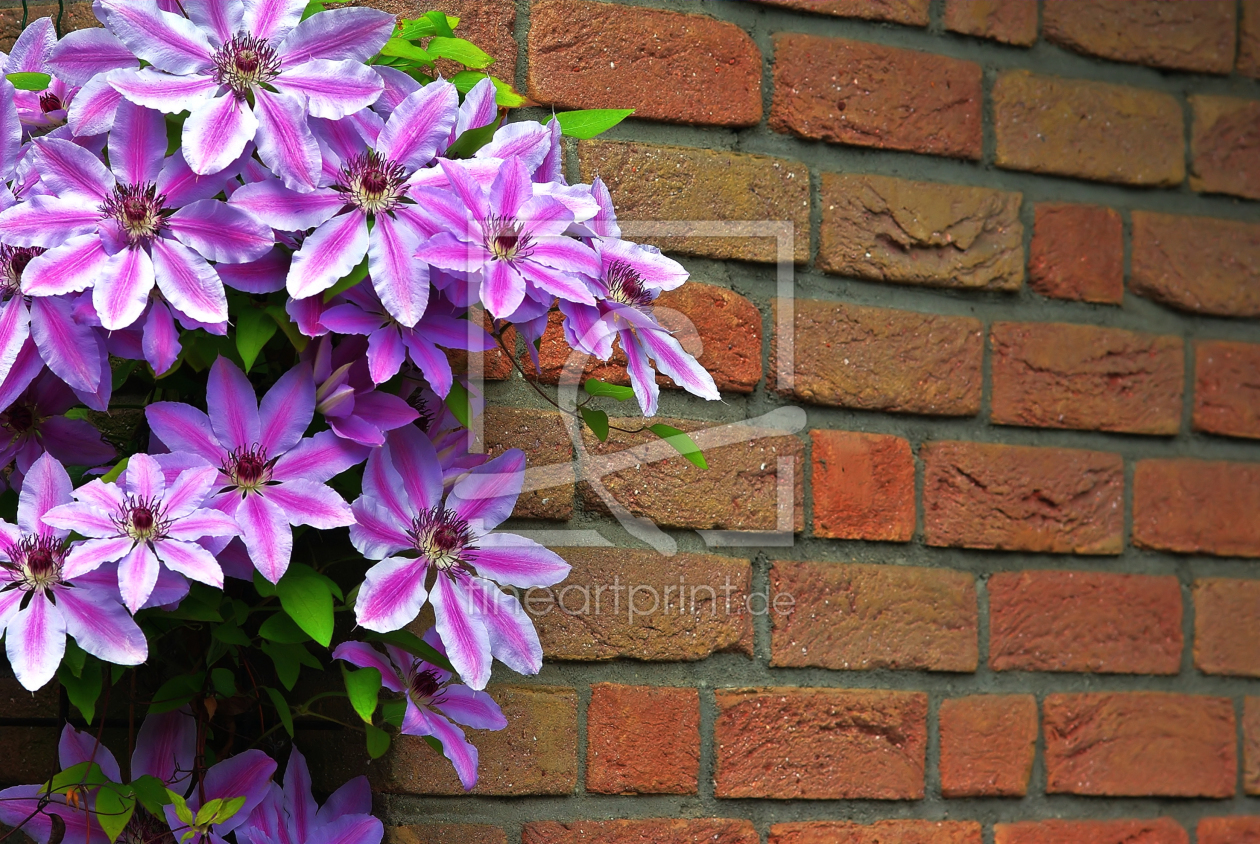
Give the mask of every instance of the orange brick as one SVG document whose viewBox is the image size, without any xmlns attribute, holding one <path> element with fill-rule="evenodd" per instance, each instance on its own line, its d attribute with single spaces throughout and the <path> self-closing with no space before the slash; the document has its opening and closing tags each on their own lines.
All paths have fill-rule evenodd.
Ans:
<svg viewBox="0 0 1260 844">
<path fill-rule="evenodd" d="M 911 540 L 915 527 L 914 463 L 908 440 L 893 436 L 826 430 L 811 431 L 812 451 L 812 482 L 814 533 L 820 537 L 905 542 Z"/>
</svg>

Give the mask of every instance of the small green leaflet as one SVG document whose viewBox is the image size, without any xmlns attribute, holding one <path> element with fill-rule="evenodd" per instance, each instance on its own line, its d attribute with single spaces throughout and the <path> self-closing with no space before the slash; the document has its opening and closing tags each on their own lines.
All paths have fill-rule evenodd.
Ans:
<svg viewBox="0 0 1260 844">
<path fill-rule="evenodd" d="M 382 718 L 384 722 L 392 725 L 396 728 L 401 729 L 401 725 L 406 711 L 406 701 L 402 700 L 392 700 L 384 702 L 381 706 Z"/>
<path fill-rule="evenodd" d="M 63 658 L 63 666 L 68 665 L 75 677 L 80 677 L 85 663 L 87 655 L 77 644 L 73 639 L 67 639 L 66 648 Z"/>
<path fill-rule="evenodd" d="M 596 438 L 601 442 L 606 442 L 609 434 L 609 419 L 607 413 L 601 410 L 584 407 L 580 408 L 581 416 Z"/>
<path fill-rule="evenodd" d="M 100 660 L 93 658 L 87 658 L 83 665 L 79 676 L 75 676 L 69 666 L 63 665 L 56 673 L 70 701 L 90 725 L 94 717 L 96 703 L 102 691 L 102 669 Z"/>
<path fill-rule="evenodd" d="M 389 734 L 379 728 L 368 724 L 366 727 L 367 748 L 370 758 L 375 759 L 379 758 L 385 754 L 389 748 L 390 740 Z"/>
<path fill-rule="evenodd" d="M 276 668 L 277 674 L 282 684 L 288 690 L 292 690 L 298 678 L 301 666 L 306 666 L 319 671 L 323 668 L 310 652 L 301 644 L 281 644 L 269 642 L 263 642 L 260 646 L 261 650 L 271 658 Z"/>
<path fill-rule="evenodd" d="M 259 635 L 268 640 L 283 644 L 295 644 L 310 641 L 311 637 L 305 632 L 286 614 L 282 612 L 277 612 L 266 619 L 259 628 Z"/>
<path fill-rule="evenodd" d="M 196 816 L 195 825 L 202 828 L 213 825 L 223 823 L 230 819 L 242 808 L 246 801 L 245 795 L 224 800 L 220 798 L 212 799 L 206 802 L 199 810 Z"/>
<path fill-rule="evenodd" d="M 495 77 L 490 77 L 496 90 L 496 104 L 501 107 L 512 108 L 523 106 L 528 100 L 512 88 L 512 86 Z M 478 83 L 487 77 L 486 73 L 474 71 L 462 71 L 449 78 L 461 95 L 465 95 Z"/>
<path fill-rule="evenodd" d="M 464 131 L 448 149 L 444 154 L 448 159 L 470 158 L 475 152 L 488 143 L 492 139 L 495 132 L 499 127 L 499 121 L 496 120 L 485 126 Z"/>
<path fill-rule="evenodd" d="M 149 714 L 156 714 L 176 710 L 192 699 L 202 688 L 205 678 L 205 672 L 200 672 L 190 675 L 179 675 L 165 682 L 155 693 L 149 708 Z"/>
<path fill-rule="evenodd" d="M 390 56 L 406 59 L 426 65 L 431 65 L 435 62 L 428 52 L 409 41 L 396 37 L 391 37 L 382 48 L 381 55 Z"/>
<path fill-rule="evenodd" d="M 471 429 L 473 416 L 470 396 L 465 387 L 458 381 L 454 381 L 445 400 L 446 405 L 464 428 Z"/>
<path fill-rule="evenodd" d="M 431 39 L 427 46 L 427 52 L 431 57 L 453 60 L 467 67 L 475 69 L 482 69 L 492 64 L 494 59 L 474 44 L 464 39 L 459 38 L 438 36 Z"/>
<path fill-rule="evenodd" d="M 165 784 L 152 775 L 144 775 L 133 781 L 131 785 L 134 794 L 149 812 L 155 815 L 161 815 L 163 806 L 170 803 Z"/>
<path fill-rule="evenodd" d="M 679 429 L 658 422 L 646 428 L 663 439 L 682 455 L 686 459 L 694 465 L 703 470 L 707 470 L 707 463 L 701 451 L 689 435 Z"/>
<path fill-rule="evenodd" d="M 272 304 L 263 310 L 272 318 L 294 347 L 300 353 L 305 350 L 310 338 L 303 335 L 282 306 Z"/>
<path fill-rule="evenodd" d="M 381 673 L 377 668 L 368 667 L 352 672 L 342 665 L 342 673 L 349 700 L 356 712 L 365 723 L 371 724 L 378 702 L 379 693 L 382 683 Z"/>
<path fill-rule="evenodd" d="M 584 385 L 584 391 L 593 397 L 609 397 L 619 401 L 624 401 L 634 397 L 634 390 L 630 387 L 610 384 L 596 379 L 588 379 Z"/>
<path fill-rule="evenodd" d="M 97 793 L 95 800 L 95 818 L 111 842 L 115 842 L 131 818 L 135 808 L 136 798 L 130 794 L 130 788 L 110 783 L 102 787 Z"/>
<path fill-rule="evenodd" d="M 259 572 L 256 569 L 253 576 L 254 587 L 261 597 L 266 598 L 273 597 L 276 593 L 276 587 Z"/>
<path fill-rule="evenodd" d="M 126 468 L 129 458 L 128 456 L 117 462 L 110 471 L 101 477 L 101 481 L 107 484 L 116 481 Z"/>
<path fill-rule="evenodd" d="M 396 33 L 396 37 L 405 40 L 412 40 L 439 35 L 453 35 L 452 29 L 458 25 L 460 19 L 457 17 L 444 15 L 440 12 L 428 12 L 424 17 L 416 19 L 405 19 L 400 22 L 399 29 Z M 446 29 L 438 32 L 436 16 L 441 16 L 446 25 Z"/>
<path fill-rule="evenodd" d="M 291 710 L 288 703 L 279 691 L 270 687 L 263 687 L 272 701 L 282 725 L 291 738 L 294 734 L 294 729 Z"/>
<path fill-rule="evenodd" d="M 232 698 L 236 693 L 235 677 L 229 669 L 222 667 L 217 667 L 211 670 L 212 685 L 217 693 L 224 698 Z"/>
<path fill-rule="evenodd" d="M 332 592 L 327 582 L 312 569 L 302 564 L 292 564 L 277 585 L 277 592 L 283 609 L 297 624 L 317 642 L 325 647 L 330 645 L 334 624 Z"/>
<path fill-rule="evenodd" d="M 57 773 L 52 779 L 41 786 L 41 791 L 63 794 L 80 786 L 90 786 L 101 785 L 109 781 L 98 764 L 89 761 L 76 764 Z"/>
<path fill-rule="evenodd" d="M 237 315 L 236 326 L 236 344 L 244 365 L 244 372 L 249 372 L 258 355 L 266 344 L 276 333 L 279 327 L 274 319 L 263 310 L 253 307 L 247 307 Z"/>
<path fill-rule="evenodd" d="M 324 302 L 328 303 L 339 294 L 361 282 L 368 275 L 368 259 L 366 255 L 362 261 L 324 293 Z"/>
<path fill-rule="evenodd" d="M 240 629 L 238 625 L 234 623 L 225 623 L 216 627 L 212 634 L 215 639 L 226 644 L 242 646 L 247 647 L 253 643 L 250 636 Z"/>
<path fill-rule="evenodd" d="M 28 91 L 41 91 L 47 88 L 51 82 L 51 76 L 45 73 L 31 72 L 18 72 L 8 74 L 4 77 L 17 89 Z"/>
<path fill-rule="evenodd" d="M 375 641 L 387 642 L 395 645 L 407 652 L 443 669 L 452 673 L 457 673 L 448 658 L 413 633 L 404 629 L 384 633 L 369 633 L 366 638 Z"/>
<path fill-rule="evenodd" d="M 593 109 L 558 113 L 554 117 L 559 123 L 563 135 L 579 139 L 590 139 L 606 131 L 634 113 L 634 109 Z"/>
<path fill-rule="evenodd" d="M 433 34 L 437 36 L 450 37 L 454 36 L 453 29 L 453 25 L 444 13 L 439 11 L 433 10 L 425 13 L 423 17 L 432 25 L 434 30 Z"/>
</svg>

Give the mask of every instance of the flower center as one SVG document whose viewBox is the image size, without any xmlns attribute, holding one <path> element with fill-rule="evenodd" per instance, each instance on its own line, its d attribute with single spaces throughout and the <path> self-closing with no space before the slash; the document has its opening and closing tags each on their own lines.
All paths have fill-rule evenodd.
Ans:
<svg viewBox="0 0 1260 844">
<path fill-rule="evenodd" d="M 17 584 L 19 589 L 30 592 L 43 590 L 62 582 L 61 574 L 65 553 L 65 546 L 61 540 L 47 536 L 27 535 L 18 543 L 7 550 L 11 562 L 0 564 L 17 573 Z"/>
<path fill-rule="evenodd" d="M 215 65 L 215 79 L 219 84 L 229 86 L 238 98 L 243 99 L 246 93 L 255 86 L 269 82 L 279 74 L 281 63 L 276 50 L 263 38 L 256 38 L 246 33 L 239 33 L 215 52 L 212 59 Z"/>
<path fill-rule="evenodd" d="M 426 706 L 440 703 L 442 684 L 435 672 L 428 669 L 416 671 L 421 661 L 417 660 L 413 665 L 408 686 L 408 694 L 418 706 Z"/>
<path fill-rule="evenodd" d="M 606 274 L 606 282 L 608 289 L 608 299 L 641 310 L 650 306 L 655 298 L 655 292 L 645 287 L 640 274 L 625 262 L 617 261 L 610 265 Z"/>
<path fill-rule="evenodd" d="M 117 185 L 101 208 L 102 215 L 113 218 L 119 223 L 131 246 L 150 240 L 165 226 L 165 218 L 168 213 L 164 206 L 166 196 L 157 193 L 156 184 L 150 183 L 146 185 Z"/>
<path fill-rule="evenodd" d="M 387 212 L 399 204 L 406 194 L 406 169 L 400 164 L 390 159 L 384 158 L 374 151 L 370 151 L 353 158 L 343 167 L 339 178 L 333 189 L 348 195 L 349 201 L 370 215 Z"/>
<path fill-rule="evenodd" d="M 423 431 L 428 432 L 436 417 L 427 400 L 421 391 L 417 390 L 408 397 L 406 401 L 419 414 L 419 418 L 414 423 Z"/>
<path fill-rule="evenodd" d="M 240 447 L 229 453 L 222 470 L 229 478 L 232 484 L 246 491 L 255 491 L 271 480 L 271 465 L 263 448 L 256 444 L 250 447 Z"/>
<path fill-rule="evenodd" d="M 453 576 L 459 571 L 468 571 L 470 565 L 475 558 L 477 549 L 473 544 L 473 533 L 468 523 L 451 510 L 438 504 L 418 514 L 407 534 L 412 538 L 414 547 L 436 568 Z"/>
<path fill-rule="evenodd" d="M 30 432 L 35 426 L 36 422 L 35 408 L 31 404 L 23 403 L 16 403 L 8 408 L 0 417 L 0 424 L 9 429 L 18 437 Z"/>
<path fill-rule="evenodd" d="M 55 93 L 49 92 L 45 92 L 39 96 L 39 103 L 42 113 L 47 114 L 53 111 L 62 110 L 64 106 L 61 100 Z"/>
<path fill-rule="evenodd" d="M 145 541 L 164 538 L 170 523 L 165 517 L 165 509 L 160 499 L 128 496 L 118 513 L 112 519 L 120 532 L 138 541 Z"/>
<path fill-rule="evenodd" d="M 15 247 L 4 245 L 0 247 L 0 294 L 6 297 L 19 294 L 21 287 L 22 276 L 28 264 L 37 256 L 46 250 L 39 247 Z"/>
<path fill-rule="evenodd" d="M 492 217 L 485 223 L 486 238 L 485 247 L 499 260 L 508 261 L 529 256 L 533 250 L 532 244 L 533 238 L 524 228 L 523 224 L 512 218 Z"/>
</svg>

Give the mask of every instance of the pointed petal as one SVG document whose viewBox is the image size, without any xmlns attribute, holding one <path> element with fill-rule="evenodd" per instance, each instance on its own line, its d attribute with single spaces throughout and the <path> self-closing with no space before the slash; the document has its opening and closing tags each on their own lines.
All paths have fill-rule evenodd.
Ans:
<svg viewBox="0 0 1260 844">
<path fill-rule="evenodd" d="M 140 453 L 132 456 L 124 473 L 126 494 L 130 497 L 148 499 L 161 499 L 165 492 L 165 481 L 162 470 L 154 458 L 148 454 Z"/>
<path fill-rule="evenodd" d="M 402 326 L 410 328 L 418 322 L 426 310 L 430 291 L 428 266 L 413 257 L 419 244 L 419 238 L 388 215 L 378 215 L 375 220 L 375 226 L 369 237 L 369 269 L 373 286 L 386 309 Z"/>
<path fill-rule="evenodd" d="M 190 205 L 201 200 L 212 198 L 223 190 L 224 180 L 222 175 L 203 176 L 193 171 L 184 156 L 181 148 L 166 159 L 156 183 L 158 192 L 166 196 L 168 207 L 177 208 Z M 236 165 L 230 165 L 229 171 Z"/>
<path fill-rule="evenodd" d="M 439 144 L 448 138 L 458 115 L 458 94 L 454 85 L 443 80 L 438 80 L 422 87 L 398 104 L 381 133 L 377 146 L 384 155 L 403 164 L 411 171 L 428 164 L 433 159 Z"/>
<path fill-rule="evenodd" d="M 207 537 L 232 537 L 240 535 L 240 527 L 232 516 L 214 509 L 202 508 L 177 520 L 169 529 L 169 536 L 173 539 L 192 542 Z"/>
<path fill-rule="evenodd" d="M 456 723 L 476 729 L 501 730 L 507 726 L 507 722 L 496 702 L 485 691 L 476 691 L 460 684 L 452 684 L 444 687 L 442 703 L 437 706 L 442 713 Z"/>
<path fill-rule="evenodd" d="M 90 326 L 76 322 L 73 315 L 73 304 L 60 297 L 32 298 L 32 317 L 31 336 L 48 366 L 57 376 L 75 389 L 93 391 L 98 387 L 101 371 L 101 360 L 105 353 L 96 331 Z"/>
<path fill-rule="evenodd" d="M 193 580 L 221 589 L 223 585 L 223 572 L 214 555 L 196 543 L 169 538 L 154 543 L 154 549 L 158 557 L 168 568 Z"/>
<path fill-rule="evenodd" d="M 380 844 L 384 835 L 384 827 L 381 821 L 369 814 L 345 815 L 313 828 L 308 844 Z"/>
<path fill-rule="evenodd" d="M 215 199 L 205 199 L 185 206 L 168 219 L 169 230 L 183 243 L 211 261 L 231 263 L 241 263 L 258 259 L 271 250 L 276 240 L 269 226 L 240 209 Z"/>
<path fill-rule="evenodd" d="M 62 615 L 41 592 L 34 594 L 26 608 L 18 611 L 8 624 L 5 637 L 7 654 L 16 679 L 25 688 L 31 691 L 39 690 L 52 679 L 64 655 L 66 626 Z"/>
<path fill-rule="evenodd" d="M 520 305 L 524 299 L 526 288 L 525 281 L 519 273 L 510 263 L 500 260 L 493 260 L 486 265 L 480 292 L 481 300 L 491 315 L 497 318 L 505 318 L 511 315 Z"/>
<path fill-rule="evenodd" d="M 89 28 L 68 33 L 61 38 L 50 54 L 48 63 L 55 76 L 70 86 L 84 86 L 96 75 L 117 68 L 134 67 L 137 59 L 112 33 L 100 28 Z"/>
<path fill-rule="evenodd" d="M 92 203 L 99 203 L 112 191 L 115 183 L 114 179 L 101 161 L 88 150 L 69 141 L 54 138 L 37 141 L 34 146 L 35 164 L 40 174 L 40 181 L 60 199 L 81 198 Z"/>
<path fill-rule="evenodd" d="M 344 815 L 357 815 L 368 814 L 372 811 L 370 785 L 366 776 L 360 775 L 345 783 L 332 794 L 318 812 L 316 820 L 320 823 L 327 823 Z"/>
<path fill-rule="evenodd" d="M 406 354 L 406 350 L 399 333 L 395 327 L 388 326 L 371 333 L 369 338 L 368 359 L 370 376 L 375 384 L 381 384 L 392 378 L 400 370 Z"/>
<path fill-rule="evenodd" d="M 161 376 L 174 364 L 181 350 L 178 330 L 167 306 L 162 302 L 154 302 L 145 321 L 142 344 L 146 361 L 152 366 L 156 375 Z"/>
<path fill-rule="evenodd" d="M 421 371 L 425 379 L 436 394 L 444 400 L 449 393 L 453 380 L 453 376 L 448 358 L 444 351 L 438 348 L 418 331 L 406 332 L 403 339 L 412 361 Z"/>
<path fill-rule="evenodd" d="M 6 73 L 28 72 L 33 73 L 45 72 L 47 61 L 57 40 L 57 34 L 51 18 L 43 17 L 31 21 L 19 35 L 14 43 L 4 67 Z"/>
<path fill-rule="evenodd" d="M 23 481 L 18 504 L 18 525 L 26 534 L 49 534 L 54 531 L 42 522 L 42 517 L 53 507 L 70 502 L 72 486 L 68 473 L 60 463 L 48 454 L 39 457 L 28 471 Z"/>
<path fill-rule="evenodd" d="M 174 783 L 179 775 L 186 775 L 192 768 L 195 753 L 196 735 L 196 720 L 186 706 L 177 710 L 150 714 L 144 720 L 136 736 L 136 744 L 131 760 L 131 774 L 133 780 L 143 776 L 152 776 L 164 783 Z"/>
<path fill-rule="evenodd" d="M 101 744 L 94 733 L 77 730 L 67 723 L 63 728 L 58 745 L 59 762 L 63 770 L 84 762 L 95 762 L 105 776 L 114 782 L 121 782 L 121 773 L 116 759 L 110 750 Z"/>
<path fill-rule="evenodd" d="M 517 535 L 494 533 L 481 537 L 475 563 L 478 574 L 502 584 L 524 588 L 550 586 L 558 583 L 568 576 L 571 567 L 559 555 L 534 541 Z"/>
<path fill-rule="evenodd" d="M 257 38 L 265 38 L 273 41 L 284 38 L 300 21 L 302 13 L 306 6 L 305 0 L 244 0 L 244 28 Z"/>
<path fill-rule="evenodd" d="M 356 600 L 355 609 L 357 623 L 370 630 L 384 632 L 400 629 L 417 617 L 428 596 L 424 585 L 425 565 L 422 561 L 394 557 L 383 560 L 368 570 Z M 438 581 L 446 579 L 439 576 Z"/>
<path fill-rule="evenodd" d="M 664 331 L 638 330 L 636 335 L 656 364 L 656 369 L 669 377 L 682 388 L 693 394 L 709 400 L 720 400 L 720 394 L 711 375 L 699 365 L 695 358 L 686 352 L 676 338 Z"/>
<path fill-rule="evenodd" d="M 188 405 L 174 402 L 157 402 L 146 407 L 146 418 L 153 432 L 167 448 L 177 452 L 186 451 L 197 455 L 217 466 L 226 456 L 227 449 L 220 445 L 213 433 L 210 421 L 206 414 Z"/>
<path fill-rule="evenodd" d="M 314 436 L 303 440 L 294 448 L 283 455 L 273 468 L 272 478 L 276 481 L 286 481 L 298 478 L 323 483 L 365 459 L 367 455 L 367 449 L 356 444 L 344 441 L 330 431 L 322 431 Z"/>
<path fill-rule="evenodd" d="M 255 89 L 256 99 L 254 113 L 258 121 L 256 140 L 259 155 L 264 163 L 281 178 L 285 185 L 295 190 L 310 190 L 317 186 L 322 163 L 319 147 L 306 121 L 305 105 L 296 97 Z"/>
<path fill-rule="evenodd" d="M 437 576 L 430 600 L 434 608 L 435 626 L 453 666 L 467 685 L 475 689 L 484 689 L 491 673 L 491 662 L 489 638 L 484 623 L 474 615 L 463 585 L 458 585 L 450 577 Z"/>
<path fill-rule="evenodd" d="M 207 772 L 205 780 L 205 791 L 207 799 L 221 799 L 226 800 L 242 796 L 246 797 L 245 804 L 231 819 L 214 827 L 217 833 L 222 835 L 244 823 L 249 815 L 266 794 L 266 785 L 276 770 L 276 762 L 259 749 L 246 750 L 212 766 Z"/>
<path fill-rule="evenodd" d="M 174 74 L 187 74 L 207 70 L 212 66 L 211 55 L 213 47 L 199 28 L 190 21 L 173 14 L 161 11 L 153 0 L 110 0 L 103 4 L 108 28 L 137 56 L 161 70 Z"/>
<path fill-rule="evenodd" d="M 127 328 L 138 320 L 143 313 L 155 281 L 153 261 L 145 250 L 139 247 L 126 249 L 119 253 L 123 258 L 117 263 L 117 274 L 100 278 L 92 290 L 92 302 L 100 318 L 102 326 L 110 330 Z"/>
<path fill-rule="evenodd" d="M 136 665 L 144 662 L 148 654 L 147 640 L 138 626 L 122 605 L 113 597 L 85 588 L 72 589 L 59 589 L 57 593 L 58 607 L 65 619 L 66 630 L 85 651 L 105 661 L 120 665 Z"/>
<path fill-rule="evenodd" d="M 296 298 L 305 298 L 323 292 L 352 270 L 368 252 L 369 236 L 366 218 L 363 212 L 356 209 L 335 217 L 321 226 L 307 238 L 293 259 L 287 283 L 289 294 Z"/>
<path fill-rule="evenodd" d="M 119 581 L 120 593 L 124 603 L 133 614 L 143 606 L 155 586 L 160 565 L 158 558 L 145 542 L 136 544 L 132 549 L 119 563 Z"/>
<path fill-rule="evenodd" d="M 408 523 L 398 519 L 398 515 L 375 499 L 366 496 L 362 496 L 351 505 L 356 522 L 350 526 L 350 536 L 352 544 L 368 559 L 381 559 L 410 547 L 412 543 L 400 525 Z"/>
<path fill-rule="evenodd" d="M 211 3 L 191 3 L 185 8 L 188 18 L 203 29 L 212 32 L 219 43 L 227 42 L 239 31 L 243 30 L 243 8 L 241 3 Z"/>
<path fill-rule="evenodd" d="M 504 593 L 487 581 L 474 578 L 469 581 L 474 608 L 485 624 L 488 632 L 492 655 L 517 673 L 527 675 L 536 674 L 541 670 L 543 651 L 536 631 L 531 620 L 515 597 Z"/>
<path fill-rule="evenodd" d="M 242 529 L 242 538 L 256 568 L 269 582 L 277 583 L 289 566 L 292 550 L 292 533 L 288 520 L 283 511 L 260 495 L 247 494 L 236 512 L 237 521 Z"/>
<path fill-rule="evenodd" d="M 59 278 L 37 279 L 31 277 L 43 269 L 46 273 L 51 262 L 71 259 L 67 272 L 82 272 L 79 266 L 82 260 L 71 258 L 82 252 L 90 238 L 99 244 L 100 238 L 94 233 L 101 214 L 81 196 L 63 199 L 46 196 L 34 196 L 27 200 L 0 213 L 0 236 L 6 244 L 14 246 L 40 246 L 51 250 L 31 261 L 23 275 L 22 284 L 24 292 L 31 291 L 33 295 L 51 295 L 83 289 L 94 280 L 90 275 L 85 281 L 63 281 Z M 101 268 L 100 259 L 95 259 L 94 268 Z"/>
<path fill-rule="evenodd" d="M 525 461 L 523 452 L 518 449 L 510 449 L 501 455 L 474 469 L 453 487 L 447 499 L 447 506 L 454 510 L 460 517 L 471 523 L 481 523 L 483 531 L 488 531 L 509 517 L 523 484 Z"/>
<path fill-rule="evenodd" d="M 274 247 L 257 260 L 239 264 L 221 264 L 215 267 L 221 280 L 226 286 L 248 293 L 263 294 L 277 292 L 284 289 L 286 277 L 290 268 L 290 254 L 280 247 Z"/>
<path fill-rule="evenodd" d="M 531 259 L 516 265 L 525 278 L 540 290 L 566 300 L 588 305 L 595 305 L 595 300 L 586 282 L 579 276 L 551 268 Z"/>
<path fill-rule="evenodd" d="M 99 236 L 92 233 L 72 237 L 62 245 L 36 257 L 27 266 L 22 279 L 23 292 L 29 296 L 46 297 L 82 291 L 104 276 L 118 272 L 123 260 L 122 254 L 108 255 Z M 40 198 L 36 197 L 25 205 L 30 205 Z"/>
<path fill-rule="evenodd" d="M 468 741 L 460 729 L 441 716 L 430 711 L 424 714 L 431 735 L 441 743 L 444 755 L 450 760 L 465 791 L 470 791 L 477 783 L 478 753 L 477 748 Z"/>
<path fill-rule="evenodd" d="M 182 470 L 172 478 L 167 468 L 162 467 L 168 481 L 163 502 L 167 519 L 182 521 L 191 513 L 202 508 L 211 492 L 216 485 L 218 474 L 218 468 L 205 464 Z"/>
<path fill-rule="evenodd" d="M 373 69 L 358 61 L 345 60 L 339 61 L 313 60 L 281 72 L 273 82 L 277 90 L 295 96 L 306 103 L 309 114 L 315 117 L 336 120 L 359 111 L 374 103 L 383 90 L 383 82 Z"/>
<path fill-rule="evenodd" d="M 286 372 L 266 394 L 260 403 L 259 414 L 262 447 L 271 455 L 283 454 L 296 446 L 313 417 L 315 404 L 315 385 L 308 366 L 300 365 Z"/>
<path fill-rule="evenodd" d="M 288 819 L 297 840 L 305 842 L 311 838 L 315 817 L 318 807 L 311 792 L 312 787 L 309 770 L 305 758 L 295 746 L 290 754 L 286 767 L 283 786 L 284 802 L 288 815 Z"/>
<path fill-rule="evenodd" d="M 420 511 L 432 508 L 440 503 L 443 485 L 441 469 L 436 450 L 427 436 L 415 426 L 407 426 L 390 432 L 387 439 L 388 459 L 397 472 L 402 483 L 405 494 L 413 507 Z"/>
<path fill-rule="evenodd" d="M 196 174 L 207 175 L 221 172 L 240 156 L 247 144 L 257 136 L 261 123 L 260 119 L 245 101 L 238 99 L 230 93 L 195 105 L 183 128 L 182 151 L 190 167 Z"/>
<path fill-rule="evenodd" d="M 158 286 L 166 300 L 180 312 L 198 322 L 212 324 L 226 322 L 228 316 L 226 294 L 222 282 L 217 273 L 201 256 L 182 243 L 171 238 L 157 237 L 151 244 L 154 274 Z"/>
<path fill-rule="evenodd" d="M 348 504 L 333 490 L 324 484 L 305 480 L 297 479 L 266 487 L 265 494 L 267 498 L 282 509 L 292 525 L 307 525 L 320 529 L 329 529 L 354 524 L 354 516 Z"/>
<path fill-rule="evenodd" d="M 635 333 L 626 328 L 618 332 L 621 347 L 627 359 L 627 371 L 637 400 L 644 415 L 649 417 L 655 415 L 658 405 L 659 388 L 656 382 L 655 372 L 651 367 L 646 354 L 642 348 Z"/>
<path fill-rule="evenodd" d="M 162 167 L 168 143 L 165 120 L 161 112 L 125 101 L 117 107 L 115 125 L 109 137 L 110 165 L 116 179 L 125 184 L 142 185 L 155 181 Z"/>
<path fill-rule="evenodd" d="M 71 103 L 68 112 L 68 125 L 75 136 L 88 137 L 105 133 L 113 128 L 118 105 L 123 101 L 123 96 L 109 83 L 107 74 L 102 74 L 92 79 L 78 91 Z"/>
<path fill-rule="evenodd" d="M 274 228 L 284 231 L 301 231 L 318 226 L 330 219 L 346 205 L 344 197 L 333 190 L 319 189 L 302 193 L 286 187 L 276 178 L 244 185 L 232 194 L 230 206 L 241 208 Z"/>
<path fill-rule="evenodd" d="M 248 448 L 260 441 L 260 425 L 257 402 L 253 388 L 244 373 L 233 363 L 226 358 L 220 356 L 212 366 L 207 386 L 207 403 L 211 425 L 218 440 L 229 449 Z"/>
<path fill-rule="evenodd" d="M 344 660 L 358 667 L 374 667 L 381 673 L 383 687 L 394 692 L 404 692 L 404 687 L 400 680 L 397 669 L 385 655 L 367 643 L 358 641 L 350 641 L 339 644 L 332 654 L 334 660 Z"/>
<path fill-rule="evenodd" d="M 368 8 L 348 8 L 328 10 L 312 16 L 298 24 L 285 38 L 277 50 L 285 66 L 291 66 L 315 59 L 366 61 L 378 53 L 392 33 L 397 21 L 396 16 Z"/>
</svg>

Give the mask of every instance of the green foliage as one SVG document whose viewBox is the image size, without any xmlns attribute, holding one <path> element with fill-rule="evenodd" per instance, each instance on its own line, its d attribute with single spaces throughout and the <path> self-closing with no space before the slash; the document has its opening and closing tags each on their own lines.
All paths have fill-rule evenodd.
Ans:
<svg viewBox="0 0 1260 844">
<path fill-rule="evenodd" d="M 17 72 L 6 74 L 5 78 L 18 90 L 31 91 L 43 91 L 51 84 L 52 79 L 49 74 L 36 72 Z"/>
<path fill-rule="evenodd" d="M 590 139 L 617 125 L 627 117 L 633 114 L 634 109 L 595 109 L 563 112 L 554 115 L 554 119 L 559 123 L 563 135 L 579 139 Z"/>
<path fill-rule="evenodd" d="M 80 664 L 80 668 L 77 673 L 69 661 L 63 662 L 57 673 L 58 678 L 66 692 L 71 704 L 77 709 L 89 724 L 94 720 L 95 706 L 102 692 L 102 665 L 99 659 L 87 655 Z"/>
<path fill-rule="evenodd" d="M 648 430 L 665 440 L 669 444 L 691 463 L 702 470 L 707 470 L 708 466 L 702 452 L 689 435 L 677 428 L 661 423 L 657 423 L 647 427 Z"/>
<path fill-rule="evenodd" d="M 607 441 L 609 434 L 609 417 L 605 411 L 583 407 L 579 409 L 581 416 L 588 427 L 600 442 Z"/>
<path fill-rule="evenodd" d="M 584 385 L 584 391 L 594 397 L 609 397 L 619 401 L 624 401 L 634 397 L 634 390 L 630 387 L 610 384 L 594 379 L 588 379 Z"/>
<path fill-rule="evenodd" d="M 262 349 L 279 328 L 275 319 L 264 310 L 248 305 L 238 313 L 236 319 L 236 341 L 238 351 L 244 364 L 244 371 L 248 374 Z"/>
<path fill-rule="evenodd" d="M 381 758 L 388 750 L 390 742 L 390 735 L 383 730 L 377 727 L 370 725 L 365 725 L 367 750 L 371 759 Z"/>
<path fill-rule="evenodd" d="M 356 712 L 365 723 L 371 724 L 377 705 L 382 682 L 381 674 L 376 668 L 368 667 L 353 672 L 342 665 L 343 678 L 350 702 Z"/>
<path fill-rule="evenodd" d="M 333 593 L 326 579 L 321 577 L 311 567 L 294 562 L 275 586 L 282 608 L 296 624 L 314 640 L 325 647 L 330 645 L 334 625 L 333 606 Z"/>
</svg>

